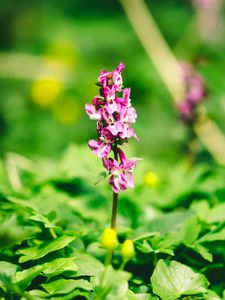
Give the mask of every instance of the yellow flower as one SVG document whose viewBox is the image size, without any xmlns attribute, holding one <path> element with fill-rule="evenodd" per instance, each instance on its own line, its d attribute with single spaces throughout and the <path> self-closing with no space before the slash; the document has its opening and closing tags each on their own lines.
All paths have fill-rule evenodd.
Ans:
<svg viewBox="0 0 225 300">
<path fill-rule="evenodd" d="M 131 259 L 132 259 L 132 258 L 135 254 L 135 252 L 134 245 L 132 240 L 127 239 L 127 241 L 126 239 L 122 245 L 121 252 L 123 259 L 123 260 L 127 261 Z"/>
<path fill-rule="evenodd" d="M 52 77 L 42 77 L 34 81 L 31 87 L 31 98 L 34 103 L 40 106 L 45 107 L 46 107 L 52 104 L 57 98 L 61 92 L 63 88 L 63 84 L 56 78 Z"/>
<path fill-rule="evenodd" d="M 105 229 L 101 238 L 102 245 L 108 250 L 112 250 L 116 247 L 118 242 L 117 239 L 117 234 L 115 229 L 109 228 L 105 228 Z"/>
<path fill-rule="evenodd" d="M 153 187 L 158 185 L 159 182 L 159 178 L 157 174 L 151 171 L 147 172 L 144 176 L 144 183 L 145 185 Z"/>
</svg>

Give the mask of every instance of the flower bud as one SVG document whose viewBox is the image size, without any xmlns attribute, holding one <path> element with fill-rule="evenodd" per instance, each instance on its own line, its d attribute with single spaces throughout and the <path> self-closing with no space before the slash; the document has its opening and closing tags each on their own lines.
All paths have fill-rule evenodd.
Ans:
<svg viewBox="0 0 225 300">
<path fill-rule="evenodd" d="M 108 250 L 112 250 L 116 247 L 118 242 L 117 241 L 117 234 L 115 229 L 109 228 L 105 228 L 101 238 L 102 245 Z"/>
<path fill-rule="evenodd" d="M 159 182 L 159 178 L 157 174 L 151 171 L 147 172 L 144 176 L 144 184 L 151 187 L 157 186 Z"/>
<path fill-rule="evenodd" d="M 128 239 L 127 240 L 126 239 L 122 245 L 121 252 L 123 259 L 123 260 L 128 261 L 135 255 L 135 251 L 133 241 Z"/>
</svg>

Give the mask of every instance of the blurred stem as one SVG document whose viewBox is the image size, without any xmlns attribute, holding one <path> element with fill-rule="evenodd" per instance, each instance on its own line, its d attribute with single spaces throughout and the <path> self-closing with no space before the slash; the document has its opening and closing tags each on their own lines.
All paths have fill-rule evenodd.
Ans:
<svg viewBox="0 0 225 300">
<path fill-rule="evenodd" d="M 225 140 L 223 132 L 220 129 L 212 120 L 205 115 L 203 115 L 199 117 L 197 121 L 194 125 L 194 129 L 199 138 L 217 162 L 222 165 L 225 165 Z"/>
<path fill-rule="evenodd" d="M 13 190 L 17 191 L 21 190 L 22 186 L 22 185 L 19 174 L 16 163 L 14 157 L 11 153 L 8 153 L 6 157 L 6 163 L 5 161 L 6 170 L 10 184 Z"/>
<path fill-rule="evenodd" d="M 194 60 L 200 48 L 201 44 L 200 38 L 197 29 L 196 31 L 197 26 L 197 22 L 195 14 L 194 16 L 192 16 L 182 34 L 178 42 L 173 49 L 174 53 L 179 57 L 187 57 L 191 60 Z"/>
<path fill-rule="evenodd" d="M 173 98 L 175 102 L 181 101 L 184 97 L 185 92 L 183 84 L 181 79 L 182 75 L 180 66 L 171 50 L 168 46 L 157 25 L 150 11 L 147 6 L 143 0 L 120 0 L 122 6 L 135 31 L 143 46 L 146 51 L 148 56 L 152 62 L 155 67 L 168 90 Z"/>
<path fill-rule="evenodd" d="M 175 102 L 182 101 L 185 97 L 185 91 L 184 86 L 182 83 L 182 75 L 179 64 L 160 31 L 151 13 L 143 0 L 120 0 L 121 4 L 137 35 L 146 51 L 148 56 L 154 65 L 160 76 Z M 225 138 L 223 133 L 220 129 L 206 114 L 206 112 L 202 112 L 200 117 L 194 125 L 194 130 L 198 137 L 217 162 L 220 164 L 225 165 Z"/>
<path fill-rule="evenodd" d="M 189 169 L 191 169 L 194 164 L 196 160 L 196 158 L 198 151 L 199 145 L 197 137 L 192 124 L 189 128 L 188 126 L 187 138 L 187 142 L 188 141 L 186 145 L 185 146 L 185 150 L 187 153 L 188 170 Z"/>
</svg>

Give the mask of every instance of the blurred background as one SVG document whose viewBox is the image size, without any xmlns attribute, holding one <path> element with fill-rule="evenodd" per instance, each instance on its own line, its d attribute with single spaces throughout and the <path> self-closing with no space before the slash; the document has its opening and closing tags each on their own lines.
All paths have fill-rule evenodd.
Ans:
<svg viewBox="0 0 225 300">
<path fill-rule="evenodd" d="M 135 128 L 141 142 L 131 142 L 138 156 L 149 156 L 163 161 L 168 159 L 172 161 L 182 157 L 182 145 L 185 145 L 189 130 L 180 120 L 171 96 L 168 92 L 163 81 L 145 51 L 128 19 L 120 1 L 63 0 L 42 0 L 38 1 L 24 0 L 0 0 L 0 130 L 1 134 L 0 145 L 1 154 L 14 151 L 30 158 L 57 156 L 71 143 L 83 144 L 96 136 L 95 123 L 90 121 L 84 110 L 85 103 L 90 103 L 93 97 L 98 94 L 98 88 L 95 84 L 100 71 L 105 68 L 110 71 L 114 69 L 120 61 L 124 61 L 126 67 L 123 73 L 124 85 L 131 88 L 131 98 L 138 114 L 138 119 Z M 224 11 L 223 0 L 160 0 L 156 1 L 146 0 L 145 2 L 164 38 L 177 59 L 192 62 L 199 73 L 204 76 L 207 88 L 207 98 L 205 105 L 209 115 L 225 133 L 224 115 L 225 111 L 225 79 L 224 74 L 225 64 Z"/>
</svg>

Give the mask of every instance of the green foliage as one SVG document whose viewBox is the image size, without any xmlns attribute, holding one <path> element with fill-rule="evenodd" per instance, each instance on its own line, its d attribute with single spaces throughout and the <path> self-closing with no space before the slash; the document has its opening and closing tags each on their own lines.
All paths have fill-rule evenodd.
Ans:
<svg viewBox="0 0 225 300">
<path fill-rule="evenodd" d="M 200 165 L 188 171 L 179 164 L 167 173 L 167 182 L 161 176 L 159 184 L 153 188 L 145 185 L 143 178 L 143 165 L 138 168 L 136 173 L 137 181 L 136 189 L 121 193 L 119 201 L 118 230 L 119 244 L 114 253 L 113 265 L 104 265 L 106 251 L 101 247 L 100 238 L 104 228 L 109 225 L 111 206 L 111 191 L 104 181 L 94 186 L 95 180 L 90 181 L 88 173 L 97 174 L 96 162 L 88 159 L 93 155 L 87 152 L 86 159 L 73 159 L 82 147 L 73 145 L 65 152 L 61 158 L 51 162 L 48 172 L 40 176 L 40 169 L 44 167 L 42 161 L 38 162 L 38 167 L 31 172 L 20 172 L 21 187 L 19 191 L 9 184 L 1 191 L 0 214 L 1 223 L 0 234 L 4 239 L 0 245 L 0 298 L 5 299 L 65 299 L 110 300 L 122 299 L 127 300 L 152 300 L 223 299 L 223 291 L 225 287 L 223 279 L 225 258 L 224 254 L 225 236 L 225 223 L 223 219 L 224 201 L 222 190 L 224 185 L 224 169 L 216 166 L 210 168 Z M 132 260 L 128 262 L 124 270 L 120 269 L 123 263 L 120 251 L 121 243 L 126 239 L 133 239 L 136 253 Z M 173 195 L 174 180 L 180 173 L 179 186 L 174 193 L 174 198 L 166 198 Z M 88 172 L 82 171 L 86 166 L 86 160 L 89 162 Z M 145 169 L 150 163 L 145 159 Z M 159 165 L 157 174 L 162 174 Z M 190 179 L 185 181 L 185 175 Z M 77 170 L 73 171 L 76 164 Z M 131 220 L 135 215 L 135 221 Z"/>
</svg>

